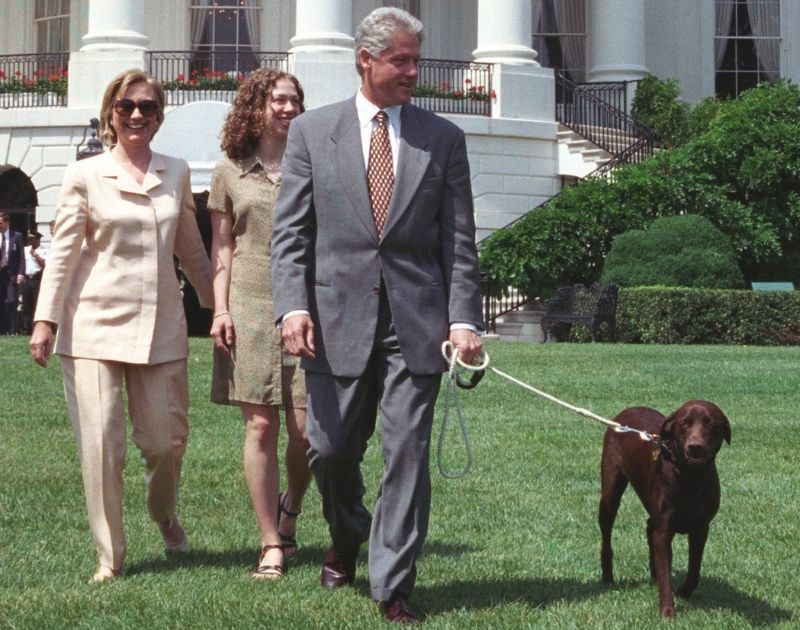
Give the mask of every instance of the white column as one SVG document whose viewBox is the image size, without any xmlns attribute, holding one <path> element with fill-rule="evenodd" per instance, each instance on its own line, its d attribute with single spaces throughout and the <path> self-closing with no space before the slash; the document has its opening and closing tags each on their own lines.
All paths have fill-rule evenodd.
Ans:
<svg viewBox="0 0 800 630">
<path fill-rule="evenodd" d="M 145 3 L 138 0 L 89 0 L 88 32 L 82 39 L 84 44 L 80 50 L 84 51 L 95 50 L 144 49 L 150 39 L 141 32 L 144 25 L 144 11 Z"/>
<path fill-rule="evenodd" d="M 133 68 L 146 70 L 145 53 L 149 38 L 142 33 L 144 22 L 144 3 L 140 0 L 88 0 L 88 33 L 82 38 L 84 43 L 81 50 L 70 55 L 69 72 L 68 104 L 70 108 L 99 108 L 105 88 L 112 79 L 122 71 Z"/>
<path fill-rule="evenodd" d="M 478 20 L 477 47 L 473 53 L 474 61 L 494 64 L 492 86 L 497 97 L 493 104 L 492 117 L 545 121 L 554 121 L 555 85 L 553 71 L 542 67 L 536 60 L 537 53 L 530 45 L 532 37 L 532 20 L 530 0 L 478 0 Z M 555 139 L 555 124 L 552 132 Z"/>
<path fill-rule="evenodd" d="M 532 35 L 531 4 L 529 0 L 478 0 L 478 21 L 477 48 L 473 53 L 474 61 L 490 63 L 510 63 L 540 65 L 535 61 L 537 54 L 530 46 Z"/>
<path fill-rule="evenodd" d="M 589 47 L 589 66 L 587 70 L 587 80 L 592 82 L 638 80 L 647 75 L 645 47 L 645 13 L 644 0 L 603 0 L 588 3 L 589 13 L 587 22 Z"/>
<path fill-rule="evenodd" d="M 290 42 L 290 68 L 303 85 L 306 96 L 306 108 L 312 108 L 347 98 L 355 93 L 360 82 L 356 69 L 354 50 L 354 38 L 350 35 L 352 14 L 352 0 L 296 0 L 296 31 Z"/>
</svg>

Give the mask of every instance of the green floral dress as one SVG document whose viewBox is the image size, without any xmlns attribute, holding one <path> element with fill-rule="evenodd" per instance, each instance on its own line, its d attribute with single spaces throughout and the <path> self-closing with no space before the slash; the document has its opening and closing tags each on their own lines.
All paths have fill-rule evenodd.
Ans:
<svg viewBox="0 0 800 630">
<path fill-rule="evenodd" d="M 221 404 L 236 404 L 244 402 L 263 405 L 280 405 L 284 407 L 306 407 L 305 379 L 297 359 L 282 352 L 279 333 L 275 325 L 271 287 L 270 254 L 274 214 L 279 185 L 269 180 L 259 158 L 254 155 L 241 160 L 224 159 L 217 164 L 213 173 L 207 210 L 231 214 L 233 218 L 234 247 L 229 294 L 229 309 L 234 325 L 236 337 L 230 358 L 215 348 L 211 395 L 211 401 Z"/>
</svg>

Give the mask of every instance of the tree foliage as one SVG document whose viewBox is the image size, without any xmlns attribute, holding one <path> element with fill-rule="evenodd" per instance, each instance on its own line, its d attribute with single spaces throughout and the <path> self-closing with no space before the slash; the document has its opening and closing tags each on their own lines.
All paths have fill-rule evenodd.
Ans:
<svg viewBox="0 0 800 630">
<path fill-rule="evenodd" d="M 702 215 L 729 238 L 745 280 L 783 280 L 800 282 L 800 88 L 783 80 L 774 86 L 762 85 L 745 92 L 737 99 L 718 103 L 703 102 L 690 113 L 692 124 L 703 131 L 672 149 L 664 149 L 643 163 L 618 168 L 612 180 L 585 180 L 576 187 L 565 190 L 545 206 L 509 227 L 493 234 L 481 246 L 481 267 L 486 276 L 502 287 L 513 286 L 531 295 L 547 295 L 557 286 L 597 280 L 614 237 L 630 229 L 642 229 L 658 217 L 686 214 Z"/>
</svg>

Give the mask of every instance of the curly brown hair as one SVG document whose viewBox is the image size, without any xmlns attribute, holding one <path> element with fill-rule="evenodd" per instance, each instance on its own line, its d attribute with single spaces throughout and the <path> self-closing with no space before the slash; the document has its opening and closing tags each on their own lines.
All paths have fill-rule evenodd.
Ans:
<svg viewBox="0 0 800 630">
<path fill-rule="evenodd" d="M 253 153 L 263 132 L 265 119 L 264 111 L 273 90 L 278 81 L 286 79 L 293 83 L 299 96 L 301 113 L 305 110 L 303 89 L 295 76 L 279 70 L 262 68 L 249 74 L 238 90 L 231 110 L 227 116 L 223 126 L 221 148 L 230 159 L 245 158 Z"/>
</svg>

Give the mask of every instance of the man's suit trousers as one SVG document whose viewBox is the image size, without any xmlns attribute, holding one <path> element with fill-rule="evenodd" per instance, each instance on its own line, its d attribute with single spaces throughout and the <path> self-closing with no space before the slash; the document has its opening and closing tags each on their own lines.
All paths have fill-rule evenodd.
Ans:
<svg viewBox="0 0 800 630">
<path fill-rule="evenodd" d="M 441 375 L 416 375 L 411 373 L 403 360 L 392 323 L 389 303 L 382 291 L 376 335 L 369 363 L 363 375 L 354 379 L 307 371 L 308 405 L 307 429 L 310 445 L 310 462 L 322 497 L 323 509 L 334 545 L 341 549 L 352 549 L 369 538 L 369 574 L 372 598 L 381 603 L 397 597 L 409 598 L 415 582 L 417 558 L 427 535 L 431 495 L 429 448 L 435 405 L 441 382 Z M 378 410 L 380 414 L 381 449 L 384 464 L 381 485 L 371 521 L 362 499 L 365 492 L 360 467 L 368 440 L 374 431 Z"/>
</svg>

